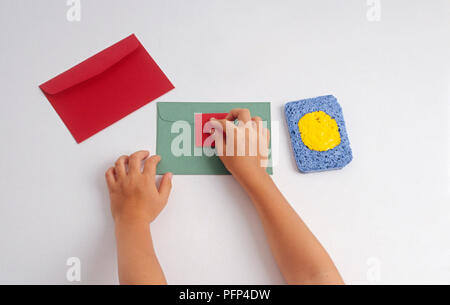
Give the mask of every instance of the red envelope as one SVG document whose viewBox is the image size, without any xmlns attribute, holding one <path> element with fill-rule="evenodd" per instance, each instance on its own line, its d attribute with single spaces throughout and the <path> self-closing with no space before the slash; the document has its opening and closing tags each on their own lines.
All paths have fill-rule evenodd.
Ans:
<svg viewBox="0 0 450 305">
<path fill-rule="evenodd" d="M 174 88 L 172 84 L 138 40 L 134 34 L 126 38 L 40 86 L 42 90 L 77 142 L 81 142 Z"/>
</svg>

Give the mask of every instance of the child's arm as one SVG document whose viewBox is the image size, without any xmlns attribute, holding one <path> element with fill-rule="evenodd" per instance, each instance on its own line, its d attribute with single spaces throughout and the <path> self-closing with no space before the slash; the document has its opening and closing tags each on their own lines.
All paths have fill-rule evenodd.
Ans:
<svg viewBox="0 0 450 305">
<path fill-rule="evenodd" d="M 258 124 L 262 121 L 259 117 L 252 118 L 248 109 L 233 109 L 225 120 L 213 120 L 213 126 L 216 130 L 214 134 L 218 153 L 223 152 L 221 159 L 226 167 L 246 191 L 254 204 L 262 221 L 265 232 L 273 254 L 286 281 L 290 284 L 344 284 L 337 269 L 326 251 L 292 208 L 266 172 L 261 162 L 267 159 L 267 151 L 269 140 L 269 131 Z M 236 156 L 236 146 L 244 144 L 247 151 L 245 156 Z M 257 155 L 251 156 L 248 149 L 252 145 L 258 145 Z M 234 132 L 234 149 L 227 141 Z M 238 127 L 232 123 L 236 118 L 241 122 Z M 238 132 L 245 127 L 243 123 L 247 123 L 247 132 Z M 217 129 L 226 130 L 226 137 L 221 137 L 222 132 Z"/>
<path fill-rule="evenodd" d="M 154 250 L 150 230 L 150 224 L 159 214 L 166 204 L 171 190 L 171 180 L 172 176 L 169 172 L 163 176 L 159 189 L 155 185 L 156 167 L 160 160 L 159 156 L 149 157 L 149 151 L 139 151 L 130 156 L 123 156 L 119 158 L 113 167 L 106 172 L 106 178 L 110 194 L 112 214 L 115 222 L 119 271 L 119 279 L 121 284 L 166 284 L 166 280 Z M 143 172 L 141 168 L 143 160 L 145 162 Z"/>
</svg>

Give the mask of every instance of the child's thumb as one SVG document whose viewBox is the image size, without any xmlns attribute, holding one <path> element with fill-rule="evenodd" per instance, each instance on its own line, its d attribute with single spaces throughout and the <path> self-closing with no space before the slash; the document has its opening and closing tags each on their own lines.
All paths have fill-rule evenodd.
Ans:
<svg viewBox="0 0 450 305">
<path fill-rule="evenodd" d="M 172 187 L 172 180 L 173 174 L 171 173 L 166 173 L 162 178 L 159 188 L 159 192 L 161 196 L 163 196 L 164 199 L 167 200 L 170 194 Z"/>
</svg>

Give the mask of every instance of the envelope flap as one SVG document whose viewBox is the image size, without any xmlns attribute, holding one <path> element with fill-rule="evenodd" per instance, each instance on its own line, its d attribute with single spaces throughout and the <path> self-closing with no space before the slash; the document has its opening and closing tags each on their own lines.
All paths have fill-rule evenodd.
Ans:
<svg viewBox="0 0 450 305">
<path fill-rule="evenodd" d="M 194 118 L 196 112 L 201 112 L 201 108 L 195 105 L 200 103 L 194 103 L 172 102 L 157 103 L 157 112 L 160 119 L 164 121 L 171 122 L 182 121 L 186 121 L 194 125 L 195 116 Z"/>
<path fill-rule="evenodd" d="M 134 34 L 91 57 L 81 63 L 41 85 L 40 87 L 46 94 L 56 94 L 92 78 L 104 72 L 135 51 L 141 44 Z"/>
<path fill-rule="evenodd" d="M 230 103 L 218 102 L 210 103 L 212 102 L 157 102 L 157 110 L 159 119 L 169 122 L 174 122 L 182 120 L 194 124 L 195 120 L 195 113 L 227 113 L 234 108 L 247 108 L 251 110 L 252 115 L 259 116 L 264 120 L 270 120 L 270 103 L 264 102 L 254 102 L 246 103 L 234 102 Z"/>
</svg>

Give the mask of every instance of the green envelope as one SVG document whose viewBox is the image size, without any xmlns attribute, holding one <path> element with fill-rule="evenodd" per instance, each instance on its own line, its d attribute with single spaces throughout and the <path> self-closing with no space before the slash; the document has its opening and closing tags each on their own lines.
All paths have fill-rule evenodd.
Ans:
<svg viewBox="0 0 450 305">
<path fill-rule="evenodd" d="M 253 116 L 257 116 L 261 117 L 263 122 L 267 121 L 267 128 L 271 131 L 271 120 L 270 103 L 266 102 L 262 103 L 258 102 L 252 103 L 220 103 L 198 102 L 157 102 L 157 153 L 162 159 L 157 168 L 157 174 L 163 174 L 167 172 L 182 175 L 228 175 L 230 174 L 216 155 L 208 156 L 203 152 L 201 147 L 196 147 L 194 135 L 195 131 L 194 120 L 195 113 L 227 113 L 234 108 L 248 108 Z M 177 147 L 183 147 L 185 152 L 190 150 L 190 154 L 186 155 L 177 156 L 173 153 L 172 144 L 174 139 L 179 139 L 182 132 L 186 133 L 190 130 L 190 144 L 177 142 Z M 272 174 L 272 167 L 267 167 L 267 173 Z M 270 163 L 271 165 L 271 155 L 269 155 Z"/>
</svg>

